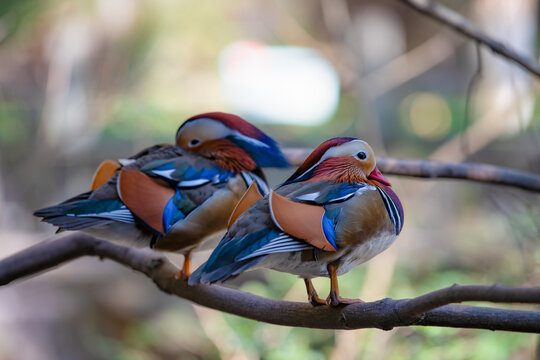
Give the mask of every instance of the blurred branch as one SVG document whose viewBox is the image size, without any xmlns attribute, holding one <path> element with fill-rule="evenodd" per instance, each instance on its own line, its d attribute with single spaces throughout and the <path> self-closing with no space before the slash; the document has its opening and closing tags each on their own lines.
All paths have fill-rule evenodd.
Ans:
<svg viewBox="0 0 540 360">
<path fill-rule="evenodd" d="M 465 109 L 462 134 L 461 133 L 460 139 L 462 146 L 462 151 L 464 156 L 470 155 L 467 131 L 471 122 L 471 107 L 473 92 L 476 88 L 480 79 L 482 73 L 483 67 L 481 48 L 479 43 L 475 43 L 476 57 L 476 69 L 473 74 L 471 78 L 467 87 L 465 105 Z"/>
<path fill-rule="evenodd" d="M 540 333 L 540 312 L 469 306 L 446 305 L 463 301 L 488 301 L 493 302 L 540 303 L 540 287 L 532 288 L 523 288 L 500 286 L 462 286 L 456 285 L 429 293 L 413 299 L 392 300 L 388 298 L 377 301 L 335 308 L 326 306 L 313 307 L 309 304 L 268 299 L 224 287 L 212 285 L 188 286 L 186 281 L 174 278 L 178 269 L 161 254 L 148 250 L 140 250 L 121 246 L 79 233 L 74 233 L 61 238 L 41 243 L 10 256 L 0 262 L 0 285 L 4 285 L 23 277 L 41 272 L 68 261 L 83 256 L 96 256 L 110 259 L 148 276 L 164 292 L 178 296 L 207 307 L 255 320 L 279 325 L 311 328 L 342 329 L 377 328 L 389 330 L 394 327 L 412 325 L 458 327 Z"/>
<path fill-rule="evenodd" d="M 534 60 L 528 58 L 509 46 L 483 33 L 480 29 L 456 12 L 448 8 L 438 4 L 434 1 L 426 0 L 397 0 L 405 5 L 446 25 L 465 36 L 478 42 L 490 48 L 493 52 L 502 56 L 518 64 L 533 74 L 540 77 L 540 64 Z"/>
<path fill-rule="evenodd" d="M 418 46 L 382 65 L 376 69 L 359 79 L 360 83 L 368 83 L 369 92 L 372 98 L 377 98 L 432 69 L 446 60 L 452 55 L 454 55 L 457 47 L 461 43 L 454 43 L 444 32 L 439 32 Z"/>
<path fill-rule="evenodd" d="M 492 165 L 473 163 L 448 163 L 431 160 L 413 159 L 400 159 L 385 157 L 377 157 L 377 166 L 384 174 L 428 178 L 434 179 L 439 178 L 458 179 L 516 187 L 526 190 L 540 192 L 540 175 L 535 174 Z M 283 151 L 292 165 L 299 165 L 311 153 L 311 149 L 290 148 Z"/>
</svg>

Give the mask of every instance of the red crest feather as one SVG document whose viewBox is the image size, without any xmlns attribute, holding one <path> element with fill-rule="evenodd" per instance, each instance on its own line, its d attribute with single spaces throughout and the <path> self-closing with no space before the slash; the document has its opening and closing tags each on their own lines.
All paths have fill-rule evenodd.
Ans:
<svg viewBox="0 0 540 360">
<path fill-rule="evenodd" d="M 220 112 L 209 112 L 196 115 L 186 120 L 182 125 L 178 131 L 186 124 L 194 120 L 202 118 L 210 118 L 220 122 L 230 129 L 235 130 L 244 135 L 252 138 L 257 139 L 262 141 L 266 136 L 263 132 L 253 125 L 240 117 L 232 114 Z"/>
</svg>

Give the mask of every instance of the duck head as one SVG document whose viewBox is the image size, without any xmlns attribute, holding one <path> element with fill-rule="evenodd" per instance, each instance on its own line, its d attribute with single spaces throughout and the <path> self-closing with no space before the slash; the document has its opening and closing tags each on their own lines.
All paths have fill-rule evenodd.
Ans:
<svg viewBox="0 0 540 360">
<path fill-rule="evenodd" d="M 181 125 L 176 134 L 176 144 L 192 152 L 215 161 L 221 166 L 233 171 L 252 171 L 260 167 L 288 167 L 288 163 L 274 140 L 256 127 L 240 117 L 232 114 L 217 112 L 210 112 L 197 115 L 190 118 Z"/>
<path fill-rule="evenodd" d="M 390 182 L 385 178 L 376 166 L 375 154 L 370 145 L 366 142 L 355 138 L 340 137 L 325 141 L 314 150 L 297 170 L 284 184 L 302 181 L 313 182 L 311 181 L 326 180 L 352 183 L 365 182 L 380 187 L 380 183 L 386 186 L 391 186 Z"/>
</svg>

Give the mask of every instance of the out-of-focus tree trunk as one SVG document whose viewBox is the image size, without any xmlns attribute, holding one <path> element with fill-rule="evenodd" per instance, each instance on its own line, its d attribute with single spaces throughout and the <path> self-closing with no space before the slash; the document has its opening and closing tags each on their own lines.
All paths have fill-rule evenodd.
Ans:
<svg viewBox="0 0 540 360">
<path fill-rule="evenodd" d="M 42 126 L 46 142 L 50 145 L 57 146 L 61 144 L 68 147 L 72 147 L 77 145 L 88 127 L 88 96 L 86 88 L 88 87 L 88 73 L 85 69 L 93 50 L 95 36 L 88 21 L 82 18 L 73 18 L 55 26 L 47 37 L 46 48 L 46 57 L 49 63 L 48 76 L 43 111 Z"/>
<path fill-rule="evenodd" d="M 503 58 L 491 55 L 491 51 L 483 48 L 482 55 L 482 70 L 483 74 L 478 89 L 478 114 L 484 114 L 496 108 L 501 110 L 510 109 L 509 116 L 496 118 L 497 122 L 504 123 L 508 132 L 515 132 L 528 125 L 531 119 L 533 103 L 533 97 L 531 91 L 533 77 L 524 70 Z M 474 4 L 473 11 L 474 19 L 486 32 L 497 38 L 505 40 L 521 53 L 534 58 L 535 54 L 535 37 L 537 25 L 536 17 L 537 11 L 537 0 L 516 0 L 512 1 L 498 0 L 479 0 Z"/>
<path fill-rule="evenodd" d="M 2 228 L 4 216 L 5 207 L 4 200 L 4 189 L 2 175 L 2 167 L 0 167 L 0 229 Z M 0 160 L 0 164 L 2 163 Z"/>
<path fill-rule="evenodd" d="M 529 124 L 532 117 L 534 102 L 534 95 L 532 90 L 533 78 L 529 73 L 504 58 L 495 55 L 489 50 L 483 48 L 481 54 L 481 74 L 473 96 L 471 111 L 470 127 L 465 132 L 467 148 L 467 152 L 473 153 L 503 135 L 514 134 L 523 129 Z M 534 0 L 517 0 L 513 1 L 499 0 L 478 0 L 473 5 L 471 15 L 472 21 L 488 34 L 509 44 L 521 53 L 534 58 L 535 45 L 537 2 Z M 462 142 L 458 139 L 453 139 L 432 156 L 438 160 L 461 161 L 467 155 L 462 152 Z M 475 64 L 477 60 L 472 57 L 471 59 Z"/>
</svg>

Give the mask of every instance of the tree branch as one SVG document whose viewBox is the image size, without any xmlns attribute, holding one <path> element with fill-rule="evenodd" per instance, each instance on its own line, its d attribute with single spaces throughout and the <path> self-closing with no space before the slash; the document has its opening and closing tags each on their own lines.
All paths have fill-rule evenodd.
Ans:
<svg viewBox="0 0 540 360">
<path fill-rule="evenodd" d="M 441 23 L 450 27 L 456 31 L 469 38 L 490 48 L 493 52 L 502 56 L 516 63 L 533 74 L 540 77 L 540 66 L 536 60 L 528 58 L 509 46 L 483 33 L 480 29 L 456 12 L 450 9 L 438 4 L 434 1 L 426 0 L 397 0 L 405 5 L 415 10 L 432 18 Z"/>
<path fill-rule="evenodd" d="M 518 303 L 540 303 L 540 288 L 520 288 L 500 286 L 462 286 L 456 285 L 429 293 L 413 299 L 394 300 L 387 298 L 378 301 L 335 308 L 324 306 L 315 308 L 308 304 L 268 299 L 224 287 L 201 285 L 193 287 L 187 285 L 186 281 L 174 279 L 178 269 L 161 254 L 148 250 L 141 250 L 120 246 L 79 233 L 73 233 L 58 239 L 44 242 L 24 250 L 0 261 L 0 285 L 4 285 L 23 277 L 47 270 L 57 265 L 82 256 L 96 256 L 113 260 L 148 276 L 164 292 L 178 296 L 207 307 L 255 320 L 280 325 L 300 327 L 332 329 L 355 329 L 372 327 L 389 330 L 395 327 L 412 325 L 458 327 L 540 333 L 540 312 L 453 305 L 446 304 L 464 301 L 515 302 Z"/>
<path fill-rule="evenodd" d="M 540 192 L 540 175 L 493 165 L 474 163 L 461 163 L 455 164 L 431 160 L 411 159 L 400 159 L 385 157 L 377 157 L 377 166 L 384 173 L 390 175 L 396 175 L 426 178 L 440 178 L 457 179 L 515 187 L 531 191 Z M 290 148 L 283 150 L 287 158 L 293 165 L 299 165 L 311 153 L 311 149 Z"/>
</svg>

